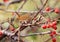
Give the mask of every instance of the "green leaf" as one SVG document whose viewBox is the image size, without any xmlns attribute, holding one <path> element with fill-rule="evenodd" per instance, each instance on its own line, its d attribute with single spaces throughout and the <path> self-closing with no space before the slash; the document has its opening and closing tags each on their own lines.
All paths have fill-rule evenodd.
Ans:
<svg viewBox="0 0 60 42">
<path fill-rule="evenodd" d="M 15 26 L 13 27 L 18 28 L 18 25 L 16 24 L 13 25 Z"/>
<path fill-rule="evenodd" d="M 3 24 L 2 23 L 3 28 L 8 28 L 10 24 L 7 22 Z"/>
</svg>

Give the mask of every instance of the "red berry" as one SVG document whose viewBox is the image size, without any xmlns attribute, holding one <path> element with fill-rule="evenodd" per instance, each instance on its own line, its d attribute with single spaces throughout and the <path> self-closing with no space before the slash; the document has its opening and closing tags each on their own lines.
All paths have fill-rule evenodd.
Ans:
<svg viewBox="0 0 60 42">
<path fill-rule="evenodd" d="M 60 12 L 59 8 L 55 8 L 54 12 L 57 13 L 59 13 Z"/>
<path fill-rule="evenodd" d="M 49 24 L 48 23 L 47 28 L 50 28 L 52 26 Z"/>
<path fill-rule="evenodd" d="M 52 37 L 55 35 L 52 33 L 49 35 Z"/>
<path fill-rule="evenodd" d="M 51 24 L 56 25 L 57 25 L 57 22 L 55 21 Z"/>
<path fill-rule="evenodd" d="M 10 0 L 3 0 L 3 2 L 8 2 Z"/>
<path fill-rule="evenodd" d="M 3 34 L 0 30 L 0 36 L 1 38 Z"/>
<path fill-rule="evenodd" d="M 52 38 L 55 34 L 56 36 L 56 31 L 51 31 L 50 35 Z"/>
<path fill-rule="evenodd" d="M 57 26 L 55 25 L 52 27 L 55 31 L 57 28 Z"/>
<path fill-rule="evenodd" d="M 14 31 L 16 29 L 14 28 L 10 28 L 11 31 Z"/>
<path fill-rule="evenodd" d="M 49 11 L 50 11 L 50 7 L 48 7 L 44 10 Z"/>
<path fill-rule="evenodd" d="M 56 42 L 56 38 L 52 38 L 52 42 Z"/>
<path fill-rule="evenodd" d="M 49 25 L 51 25 L 51 27 L 55 27 L 57 24 L 57 22 L 55 21 Z"/>
<path fill-rule="evenodd" d="M 55 36 L 56 32 L 56 31 L 52 31 L 52 32 Z"/>
<path fill-rule="evenodd" d="M 53 26 L 53 24 L 49 24 L 51 25 L 52 28 Z"/>
<path fill-rule="evenodd" d="M 47 25 L 45 24 L 41 26 L 43 27 L 41 28 L 46 29 L 47 27 Z"/>
</svg>

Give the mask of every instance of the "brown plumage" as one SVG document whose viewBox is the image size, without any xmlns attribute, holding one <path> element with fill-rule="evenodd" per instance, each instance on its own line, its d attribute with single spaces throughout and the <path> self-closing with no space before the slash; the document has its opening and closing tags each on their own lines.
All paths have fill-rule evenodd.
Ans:
<svg viewBox="0 0 60 42">
<path fill-rule="evenodd" d="M 17 19 L 21 21 L 28 21 L 26 22 L 31 21 L 32 17 L 32 15 L 30 14 L 23 14 L 19 16 L 18 17 Z"/>
</svg>

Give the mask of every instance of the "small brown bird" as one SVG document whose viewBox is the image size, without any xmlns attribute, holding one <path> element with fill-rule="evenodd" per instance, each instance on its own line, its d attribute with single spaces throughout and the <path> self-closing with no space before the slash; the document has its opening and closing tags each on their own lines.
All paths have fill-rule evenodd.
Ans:
<svg viewBox="0 0 60 42">
<path fill-rule="evenodd" d="M 28 22 L 32 20 L 33 17 L 34 16 L 28 13 L 27 14 L 23 14 L 19 15 L 17 19 L 22 22 Z"/>
<path fill-rule="evenodd" d="M 30 20 L 31 18 L 30 14 L 25 14 L 23 15 L 19 15 L 21 16 L 17 18 L 22 21 L 26 20 Z"/>
</svg>

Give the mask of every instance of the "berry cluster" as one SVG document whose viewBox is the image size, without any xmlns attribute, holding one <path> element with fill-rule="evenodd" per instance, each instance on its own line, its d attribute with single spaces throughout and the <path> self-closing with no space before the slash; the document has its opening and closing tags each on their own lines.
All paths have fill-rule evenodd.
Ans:
<svg viewBox="0 0 60 42">
<path fill-rule="evenodd" d="M 49 24 L 45 25 L 47 24 L 42 25 L 43 30 L 44 29 L 52 27 L 54 29 L 52 32 L 51 30 L 50 36 L 52 37 L 52 42 L 56 42 L 56 37 L 55 39 L 56 31 L 53 31 L 55 30 L 57 29 L 57 25 L 56 27 L 57 23 L 58 22 L 54 21 L 50 24 Z M 60 13 L 60 9 L 59 8 L 55 8 L 53 9 L 49 7 L 48 6 L 45 10 L 47 11 L 45 12 L 50 12 L 52 9 L 53 11 L 52 12 L 56 12 L 54 13 L 59 14 Z M 50 19 L 47 21 L 50 22 Z"/>
<path fill-rule="evenodd" d="M 57 28 L 57 23 L 58 22 L 54 21 L 51 23 L 47 24 L 43 24 L 42 27 L 43 29 L 50 28 L 54 29 L 55 31 Z"/>
<path fill-rule="evenodd" d="M 54 12 L 58 14 L 59 12 L 60 14 L 60 9 L 58 8 L 54 8 L 53 11 Z M 44 10 L 48 12 L 53 9 L 49 7 L 48 7 Z"/>
<path fill-rule="evenodd" d="M 56 21 L 52 21 L 54 22 L 42 25 L 43 30 L 44 29 L 49 28 L 51 28 L 55 30 L 51 31 L 50 35 L 52 38 L 52 42 L 56 42 L 56 37 L 55 39 L 56 31 L 55 31 L 57 28 L 57 22 Z"/>
<path fill-rule="evenodd" d="M 52 42 L 56 42 L 56 38 L 54 36 L 56 35 L 56 31 L 51 31 L 50 35 L 52 38 Z"/>
</svg>

